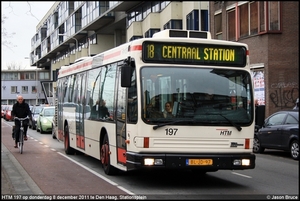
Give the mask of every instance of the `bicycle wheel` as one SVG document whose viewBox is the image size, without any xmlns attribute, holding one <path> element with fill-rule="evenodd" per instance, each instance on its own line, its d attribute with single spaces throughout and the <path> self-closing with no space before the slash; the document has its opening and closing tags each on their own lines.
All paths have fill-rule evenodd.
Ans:
<svg viewBox="0 0 300 201">
<path fill-rule="evenodd" d="M 24 136 L 23 131 L 20 131 L 19 142 L 19 151 L 22 155 L 23 152 L 24 138 L 23 134 Z"/>
</svg>

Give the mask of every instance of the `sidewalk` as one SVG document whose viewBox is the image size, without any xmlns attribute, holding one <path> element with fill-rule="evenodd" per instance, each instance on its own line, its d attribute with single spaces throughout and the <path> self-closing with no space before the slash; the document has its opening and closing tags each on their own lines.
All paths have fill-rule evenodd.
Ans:
<svg viewBox="0 0 300 201">
<path fill-rule="evenodd" d="M 14 194 L 20 194 L 18 195 L 25 194 L 30 195 L 37 194 L 44 194 L 27 173 L 15 158 L 5 146 L 2 142 L 1 144 L 1 185 L 2 183 L 1 190 L 1 195 Z"/>
<path fill-rule="evenodd" d="M 7 194 L 16 194 L 12 185 L 4 168 L 2 164 L 1 166 L 1 193 L 2 195 Z"/>
</svg>

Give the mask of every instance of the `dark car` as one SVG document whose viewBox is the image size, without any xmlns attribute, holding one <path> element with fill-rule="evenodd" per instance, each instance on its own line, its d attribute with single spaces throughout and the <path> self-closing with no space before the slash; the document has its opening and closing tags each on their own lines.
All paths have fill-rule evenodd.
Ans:
<svg viewBox="0 0 300 201">
<path fill-rule="evenodd" d="M 299 110 L 286 110 L 282 111 L 276 112 L 265 119 L 264 123 L 260 129 L 254 134 L 254 138 L 253 153 L 260 153 L 264 152 L 265 148 L 270 149 L 274 149 L 286 151 L 290 152 L 292 158 L 299 161 Z"/>
<path fill-rule="evenodd" d="M 44 106 L 42 105 L 36 105 L 34 106 L 33 106 L 31 110 L 32 116 L 32 120 L 33 121 L 29 120 L 29 128 L 33 129 L 34 131 L 36 128 L 37 119 L 41 111 Z"/>
</svg>

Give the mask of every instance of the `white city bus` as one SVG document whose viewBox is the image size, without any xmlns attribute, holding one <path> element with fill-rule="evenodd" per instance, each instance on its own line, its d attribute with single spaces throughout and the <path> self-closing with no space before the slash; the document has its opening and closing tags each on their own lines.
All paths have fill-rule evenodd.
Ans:
<svg viewBox="0 0 300 201">
<path fill-rule="evenodd" d="M 221 170 L 239 170 L 255 168 L 255 156 L 252 152 L 254 129 L 253 88 L 249 65 L 249 53 L 248 46 L 242 43 L 212 39 L 209 32 L 174 30 L 165 30 L 155 34 L 152 38 L 138 39 L 60 69 L 57 82 L 57 138 L 63 140 L 66 154 L 83 153 L 100 160 L 105 173 L 109 175 L 115 174 L 117 170 L 128 171 L 145 168 L 180 169 L 194 170 L 198 172 L 205 172 Z M 165 118 L 163 113 L 166 102 L 170 102 L 172 109 L 171 117 Z M 212 99 L 207 99 L 207 93 L 213 95 Z"/>
</svg>

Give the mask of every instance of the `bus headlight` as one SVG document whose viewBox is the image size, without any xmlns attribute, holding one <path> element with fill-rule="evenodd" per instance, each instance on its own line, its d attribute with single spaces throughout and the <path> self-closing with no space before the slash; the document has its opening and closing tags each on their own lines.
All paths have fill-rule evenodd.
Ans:
<svg viewBox="0 0 300 201">
<path fill-rule="evenodd" d="M 163 159 L 159 159 L 149 158 L 145 158 L 144 161 L 144 165 L 152 166 L 155 165 L 163 165 Z"/>
</svg>

